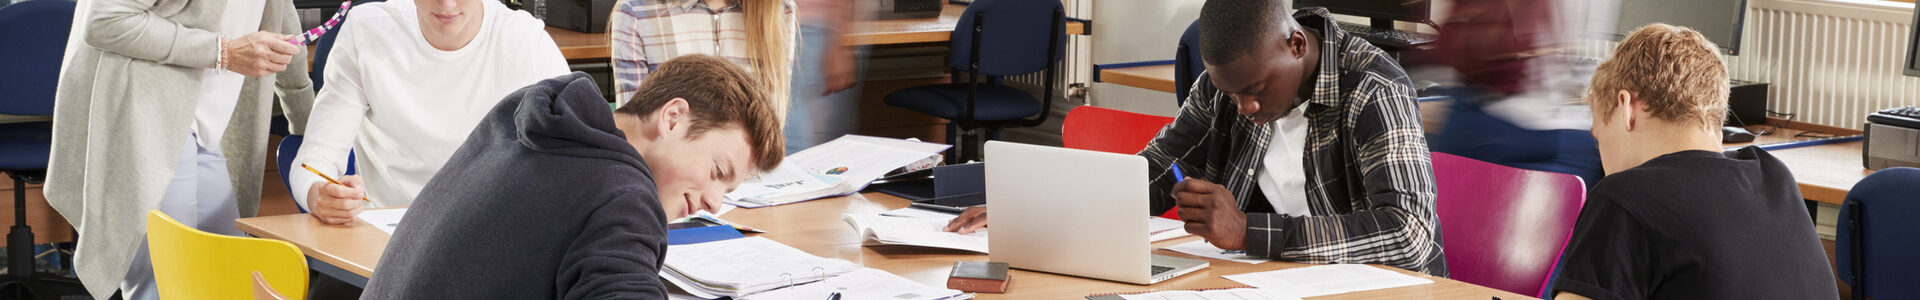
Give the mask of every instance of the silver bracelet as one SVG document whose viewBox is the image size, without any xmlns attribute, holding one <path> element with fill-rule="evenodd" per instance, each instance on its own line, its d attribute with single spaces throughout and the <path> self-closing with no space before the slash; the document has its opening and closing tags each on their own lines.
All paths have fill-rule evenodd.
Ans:
<svg viewBox="0 0 1920 300">
<path fill-rule="evenodd" d="M 223 33 L 217 37 L 216 46 L 216 74 L 223 74 L 227 72 L 226 67 L 226 63 L 224 55 L 225 50 L 224 44 L 227 39 L 225 37 Z"/>
</svg>

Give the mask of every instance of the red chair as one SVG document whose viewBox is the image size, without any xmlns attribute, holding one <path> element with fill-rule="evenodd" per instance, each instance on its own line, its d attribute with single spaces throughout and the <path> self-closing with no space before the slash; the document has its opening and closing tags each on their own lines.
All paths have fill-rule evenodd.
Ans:
<svg viewBox="0 0 1920 300">
<path fill-rule="evenodd" d="M 1135 154 L 1141 151 L 1164 127 L 1172 122 L 1173 118 L 1135 113 L 1092 106 L 1080 106 L 1070 111 L 1065 118 L 1062 130 L 1063 147 L 1069 148 L 1127 154 Z"/>
<path fill-rule="evenodd" d="M 1585 202 L 1585 188 L 1579 176 L 1513 168 L 1448 154 L 1435 152 L 1431 154 L 1437 190 L 1436 208 L 1442 231 L 1443 247 L 1451 279 L 1499 289 L 1525 295 L 1541 296 Z"/>
<path fill-rule="evenodd" d="M 1172 122 L 1174 118 L 1135 113 L 1092 106 L 1079 106 L 1070 111 L 1065 118 L 1062 130 L 1063 146 L 1069 148 L 1127 154 L 1138 154 L 1166 126 Z M 1162 217 L 1178 219 L 1177 208 L 1163 213 Z"/>
</svg>

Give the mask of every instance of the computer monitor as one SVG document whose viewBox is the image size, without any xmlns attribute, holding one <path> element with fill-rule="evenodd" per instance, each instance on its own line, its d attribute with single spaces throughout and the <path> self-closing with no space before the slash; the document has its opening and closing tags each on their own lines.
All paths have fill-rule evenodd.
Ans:
<svg viewBox="0 0 1920 300">
<path fill-rule="evenodd" d="M 1392 21 L 1403 21 L 1423 23 L 1430 22 L 1430 0 L 1297 0 L 1293 6 L 1298 8 L 1309 7 L 1324 7 L 1331 13 L 1371 18 L 1371 26 L 1377 29 L 1393 29 Z"/>
<path fill-rule="evenodd" d="M 1907 56 L 1903 69 L 1903 73 L 1907 76 L 1911 76 L 1920 77 L 1920 6 L 1916 6 L 1914 14 L 1914 20 L 1908 41 Z"/>
<path fill-rule="evenodd" d="M 1593 6 L 1588 10 L 1594 13 L 1617 12 L 1611 26 L 1589 23 L 1590 27 L 1603 37 L 1619 40 L 1636 29 L 1655 22 L 1687 27 L 1702 34 L 1730 55 L 1737 55 L 1740 48 L 1744 14 L 1747 0 L 1618 0 L 1614 1 L 1589 1 Z"/>
</svg>

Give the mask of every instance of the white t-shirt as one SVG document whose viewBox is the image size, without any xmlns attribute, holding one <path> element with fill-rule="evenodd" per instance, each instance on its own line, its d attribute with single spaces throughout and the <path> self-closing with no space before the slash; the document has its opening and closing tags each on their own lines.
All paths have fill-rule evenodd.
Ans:
<svg viewBox="0 0 1920 300">
<path fill-rule="evenodd" d="M 397 0 L 359 5 L 351 10 L 331 51 L 322 87 L 316 98 L 307 126 L 307 134 L 291 170 L 292 195 L 301 206 L 309 207 L 305 198 L 312 184 L 325 180 L 296 166 L 304 162 L 333 177 L 344 172 L 349 150 L 355 150 L 358 174 L 363 176 L 367 195 L 376 207 L 406 206 L 463 143 L 487 112 L 510 93 L 540 80 L 567 74 L 569 69 L 557 46 L 544 30 L 544 23 L 522 11 L 511 11 L 497 1 L 481 1 L 485 8 L 477 37 L 461 49 L 450 51 L 436 50 L 422 37 L 413 0 Z"/>
<path fill-rule="evenodd" d="M 216 68 L 202 71 L 200 91 L 196 104 L 194 121 L 189 130 L 197 134 L 196 142 L 203 148 L 218 149 L 225 130 L 236 107 L 245 76 Z M 228 1 L 221 17 L 219 33 L 226 39 L 233 39 L 259 30 L 264 10 L 264 1 L 237 1 Z"/>
<path fill-rule="evenodd" d="M 1265 197 L 1278 214 L 1293 216 L 1309 216 L 1311 212 L 1307 206 L 1306 191 L 1306 176 L 1304 172 L 1304 151 L 1307 146 L 1305 140 L 1307 134 L 1308 120 L 1301 111 L 1294 111 L 1266 126 L 1275 126 L 1273 136 L 1262 158 L 1262 167 L 1257 173 L 1257 181 Z"/>
</svg>

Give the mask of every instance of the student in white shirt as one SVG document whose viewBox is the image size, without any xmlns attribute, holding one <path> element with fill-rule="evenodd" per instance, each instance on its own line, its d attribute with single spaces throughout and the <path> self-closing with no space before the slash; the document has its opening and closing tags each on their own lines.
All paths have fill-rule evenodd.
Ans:
<svg viewBox="0 0 1920 300">
<path fill-rule="evenodd" d="M 324 223 L 345 224 L 366 206 L 360 199 L 366 196 L 374 207 L 408 206 L 421 188 L 441 167 L 488 111 L 507 94 L 540 80 L 568 73 L 567 63 L 543 28 L 545 24 L 524 12 L 512 11 L 495 0 L 397 0 L 360 5 L 351 10 L 333 49 L 324 77 L 327 84 L 317 96 L 308 125 L 309 131 L 295 161 L 341 180 L 337 185 L 302 169 L 288 170 L 294 199 Z M 354 151 L 359 175 L 338 177 L 345 169 L 349 151 Z"/>
</svg>

